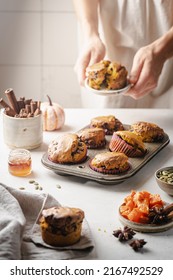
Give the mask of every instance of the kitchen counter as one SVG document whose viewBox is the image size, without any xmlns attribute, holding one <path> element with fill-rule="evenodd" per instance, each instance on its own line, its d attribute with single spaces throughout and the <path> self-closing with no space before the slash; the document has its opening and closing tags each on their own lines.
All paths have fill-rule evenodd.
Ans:
<svg viewBox="0 0 173 280">
<path fill-rule="evenodd" d="M 152 193 L 156 193 L 160 194 L 162 199 L 169 203 L 173 202 L 173 198 L 162 191 L 158 186 L 153 175 L 157 169 L 166 166 L 173 165 L 173 131 L 172 127 L 173 119 L 173 111 L 168 109 L 73 109 L 65 109 L 66 119 L 65 124 L 62 130 L 51 132 L 44 132 L 43 139 L 43 144 L 37 149 L 31 150 L 33 172 L 27 177 L 16 177 L 9 174 L 7 163 L 10 150 L 3 142 L 2 113 L 1 111 L 0 137 L 1 141 L 0 154 L 0 164 L 1 182 L 15 188 L 23 187 L 28 191 L 37 193 L 42 192 L 49 192 L 63 205 L 82 208 L 88 221 L 95 244 L 95 248 L 87 257 L 87 259 L 127 259 L 131 260 L 140 259 L 161 259 L 165 260 L 172 259 L 173 245 L 173 228 L 164 232 L 156 233 L 137 233 L 135 237 L 145 239 L 147 243 L 142 251 L 137 253 L 131 249 L 131 247 L 118 241 L 113 235 L 113 230 L 123 227 L 118 218 L 118 209 L 124 198 L 129 194 L 132 189 L 139 191 L 146 190 Z M 99 116 L 113 114 L 124 124 L 131 124 L 140 120 L 152 122 L 158 124 L 169 135 L 170 143 L 162 150 L 138 172 L 134 176 L 119 184 L 108 185 L 100 184 L 97 182 L 73 176 L 65 176 L 59 175 L 44 167 L 41 162 L 42 155 L 47 151 L 48 144 L 55 138 L 67 132 L 75 132 L 87 125 L 92 117 Z M 43 190 L 35 190 L 34 185 L 29 183 L 31 179 L 36 181 L 42 186 Z"/>
</svg>

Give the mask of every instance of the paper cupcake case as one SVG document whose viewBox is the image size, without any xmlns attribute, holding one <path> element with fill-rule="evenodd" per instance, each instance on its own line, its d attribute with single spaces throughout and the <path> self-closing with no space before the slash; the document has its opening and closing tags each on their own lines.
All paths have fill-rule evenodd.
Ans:
<svg viewBox="0 0 173 280">
<path fill-rule="evenodd" d="M 91 162 L 92 158 L 89 163 L 90 168 L 95 171 L 98 172 L 105 174 L 119 174 L 124 173 L 128 170 L 130 169 L 130 164 L 126 166 L 124 170 L 118 169 L 111 169 L 113 170 L 104 169 L 104 167 L 102 167 L 98 168 L 92 165 Z"/>
<path fill-rule="evenodd" d="M 142 152 L 134 148 L 118 136 L 114 134 L 112 137 L 111 141 L 110 142 L 109 149 L 112 151 L 121 152 L 125 153 L 128 157 L 141 157 L 145 154 L 142 154 Z"/>
</svg>

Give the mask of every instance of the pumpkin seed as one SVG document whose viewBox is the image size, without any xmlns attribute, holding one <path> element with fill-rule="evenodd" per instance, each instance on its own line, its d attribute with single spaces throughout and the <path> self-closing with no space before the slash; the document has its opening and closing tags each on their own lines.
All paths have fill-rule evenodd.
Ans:
<svg viewBox="0 0 173 280">
<path fill-rule="evenodd" d="M 170 170 L 166 170 L 160 171 L 157 175 L 158 178 L 164 182 L 168 183 L 172 185 L 173 185 L 173 171 L 172 169 Z"/>
</svg>

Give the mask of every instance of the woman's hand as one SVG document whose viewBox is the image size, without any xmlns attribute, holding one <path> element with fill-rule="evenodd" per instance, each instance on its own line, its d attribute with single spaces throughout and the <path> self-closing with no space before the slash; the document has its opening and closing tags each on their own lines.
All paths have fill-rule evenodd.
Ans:
<svg viewBox="0 0 173 280">
<path fill-rule="evenodd" d="M 135 99 L 139 99 L 143 97 L 148 94 L 157 87 L 158 82 L 160 74 L 161 74 L 165 59 L 163 55 L 157 51 L 157 45 L 153 43 L 153 44 L 143 47 L 137 51 L 136 56 L 135 54 L 134 58 L 129 80 L 131 84 L 133 84 L 132 88 L 124 95 L 129 95 Z"/>
<path fill-rule="evenodd" d="M 86 70 L 88 66 L 98 62 L 104 58 L 106 50 L 104 45 L 100 38 L 97 36 L 93 36 L 93 37 L 86 41 L 82 50 L 77 60 L 75 67 L 75 71 L 77 74 L 78 80 L 80 84 L 80 85 L 84 85 L 84 81 L 86 77 Z"/>
</svg>

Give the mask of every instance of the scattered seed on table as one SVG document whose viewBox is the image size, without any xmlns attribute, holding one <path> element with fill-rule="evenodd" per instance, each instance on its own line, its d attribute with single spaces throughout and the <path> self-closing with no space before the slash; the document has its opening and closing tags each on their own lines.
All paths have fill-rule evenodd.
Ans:
<svg viewBox="0 0 173 280">
<path fill-rule="evenodd" d="M 19 187 L 20 190 L 25 190 L 25 187 Z"/>
<path fill-rule="evenodd" d="M 35 183 L 35 180 L 29 180 L 30 185 L 31 184 Z"/>
</svg>

